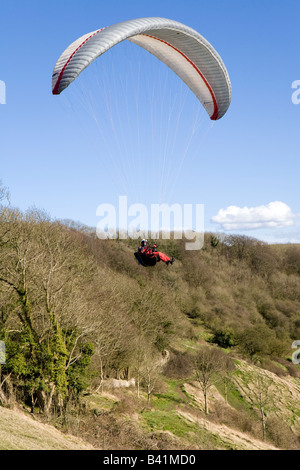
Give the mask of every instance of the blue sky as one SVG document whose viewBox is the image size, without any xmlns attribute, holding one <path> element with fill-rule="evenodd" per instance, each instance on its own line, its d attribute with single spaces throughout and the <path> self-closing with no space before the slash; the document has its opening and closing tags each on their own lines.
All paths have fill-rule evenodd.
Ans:
<svg viewBox="0 0 300 470">
<path fill-rule="evenodd" d="M 0 26 L 1 59 L 0 78 L 6 85 L 6 105 L 0 104 L 0 179 L 11 190 L 11 204 L 24 210 L 33 205 L 43 209 L 54 218 L 69 218 L 95 227 L 97 223 L 96 208 L 101 203 L 117 204 L 118 196 L 127 194 L 129 203 L 157 203 L 157 191 L 163 192 L 160 202 L 186 204 L 205 204 L 205 230 L 241 233 L 271 242 L 300 242 L 299 153 L 300 106 L 292 103 L 292 81 L 300 80 L 299 55 L 299 26 L 300 4 L 298 0 L 212 0 L 208 2 L 193 0 L 178 1 L 160 0 L 61 1 L 11 0 L 1 5 Z M 173 75 L 147 53 L 133 45 L 121 45 L 80 76 L 77 85 L 58 96 L 51 95 L 51 74 L 57 58 L 73 40 L 86 33 L 124 20 L 147 16 L 160 16 L 180 21 L 195 29 L 211 43 L 222 57 L 232 82 L 232 102 L 227 114 L 213 125 L 200 109 L 200 105 Z M 91 116 L 91 111 L 80 104 L 88 93 L 100 126 L 106 127 L 108 109 L 103 104 L 110 97 L 115 118 L 124 112 L 124 118 L 114 129 L 107 127 L 104 141 Z M 171 135 L 167 127 L 169 110 L 174 98 L 174 119 L 178 116 L 182 95 L 185 101 L 179 129 Z M 124 110 L 120 107 L 124 86 L 128 102 L 136 103 L 138 90 L 138 106 Z M 154 130 L 147 120 L 147 110 L 160 115 Z M 155 110 L 149 93 L 154 82 L 160 108 Z M 190 145 L 191 126 L 201 119 L 201 124 Z M 150 168 L 150 178 L 140 178 L 143 168 Z M 117 169 L 113 171 L 112 161 L 114 154 Z M 166 166 L 161 164 L 161 158 L 168 158 Z M 182 166 L 179 175 L 175 170 L 181 162 Z M 170 168 L 169 179 L 163 172 Z M 175 145 L 174 161 L 171 153 Z M 115 72 L 116 80 L 110 79 Z"/>
</svg>

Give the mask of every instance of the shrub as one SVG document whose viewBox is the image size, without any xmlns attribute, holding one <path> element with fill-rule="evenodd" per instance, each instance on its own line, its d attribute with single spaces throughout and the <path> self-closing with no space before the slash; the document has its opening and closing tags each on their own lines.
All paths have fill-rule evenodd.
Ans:
<svg viewBox="0 0 300 470">
<path fill-rule="evenodd" d="M 220 347 L 225 348 L 230 348 L 235 346 L 237 342 L 236 336 L 232 330 L 228 329 L 219 329 L 214 332 L 214 335 L 211 341 L 214 343 L 218 344 Z"/>
<path fill-rule="evenodd" d="M 270 352 L 270 345 L 274 339 L 274 335 L 272 331 L 263 324 L 260 324 L 246 328 L 243 332 L 239 334 L 238 339 L 238 344 L 241 351 L 247 355 L 252 359 L 256 356 L 265 355 Z"/>
<path fill-rule="evenodd" d="M 286 450 L 299 450 L 299 441 L 297 437 L 290 428 L 283 420 L 278 418 L 272 415 L 268 420 L 267 425 L 267 434 L 275 446 L 281 449 Z"/>
<path fill-rule="evenodd" d="M 168 377 L 175 379 L 183 379 L 187 378 L 191 375 L 193 371 L 191 358 L 188 354 L 176 353 L 171 353 L 171 357 L 166 365 L 164 370 L 164 374 Z"/>
</svg>

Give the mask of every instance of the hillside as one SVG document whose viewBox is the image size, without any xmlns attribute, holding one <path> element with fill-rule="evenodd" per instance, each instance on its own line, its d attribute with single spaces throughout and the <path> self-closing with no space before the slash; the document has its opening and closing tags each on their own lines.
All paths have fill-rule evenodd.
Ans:
<svg viewBox="0 0 300 470">
<path fill-rule="evenodd" d="M 33 210 L 23 214 L 14 209 L 2 209 L 0 220 L 0 307 L 0 338 L 6 345 L 6 360 L 0 371 L 0 419 L 4 422 L 0 441 L 3 448 L 53 448 L 51 433 L 62 431 L 57 439 L 59 448 L 74 446 L 69 434 L 80 436 L 85 442 L 74 440 L 75 446 L 108 449 L 263 449 L 270 448 L 299 449 L 299 394 L 300 384 L 298 367 L 291 362 L 292 342 L 300 338 L 300 249 L 298 245 L 272 246 L 247 237 L 206 235 L 203 249 L 195 252 L 185 251 L 185 240 L 158 240 L 159 250 L 177 259 L 171 267 L 159 262 L 155 267 L 144 268 L 137 264 L 133 255 L 138 242 L 131 240 L 98 240 L 91 229 L 68 222 L 53 222 L 43 213 Z M 33 415 L 35 424 L 25 440 L 28 415 L 20 424 L 21 413 L 13 414 L 8 422 L 6 413 L 14 413 L 17 408 Z M 54 425 L 51 429 L 38 421 Z"/>
<path fill-rule="evenodd" d="M 238 415 L 229 416 L 236 408 L 231 404 L 226 404 L 223 397 L 214 386 L 210 393 L 211 417 L 205 417 L 203 413 L 204 407 L 203 396 L 196 381 L 169 383 L 169 392 L 155 394 L 149 409 L 132 406 L 136 394 L 133 387 L 126 389 L 107 384 L 108 390 L 92 395 L 85 399 L 90 415 L 86 411 L 86 418 L 82 417 L 79 435 L 83 436 L 83 439 L 68 435 L 47 424 L 42 423 L 21 411 L 0 408 L 0 449 L 35 450 L 61 450 L 124 449 L 128 448 L 128 440 L 133 440 L 139 445 L 146 444 L 146 448 L 159 449 L 224 449 L 247 450 L 277 450 L 281 448 L 258 438 L 259 432 L 255 436 L 252 430 L 241 430 L 245 424 L 233 421 Z M 283 379 L 269 372 L 267 376 L 272 378 L 273 387 L 278 391 L 273 397 L 279 405 L 275 416 L 284 422 L 288 422 L 300 412 L 299 399 L 299 383 L 292 379 Z M 240 362 L 238 370 L 243 371 L 243 379 L 235 379 L 236 386 L 245 393 L 244 380 L 248 374 L 264 374 L 261 370 L 244 362 Z M 99 421 L 110 414 L 109 424 L 111 425 L 113 413 L 119 422 L 118 436 L 113 438 L 113 426 L 99 435 Z M 293 422 L 294 432 L 299 433 L 300 417 Z M 94 430 L 88 430 L 91 417 L 94 424 Z M 222 420 L 216 419 L 216 413 L 223 415 Z M 247 399 L 248 394 L 239 400 Z M 109 440 L 105 446 L 105 439 Z"/>
<path fill-rule="evenodd" d="M 92 446 L 85 443 L 79 438 L 72 436 L 65 435 L 50 425 L 43 424 L 19 411 L 6 409 L 0 407 L 0 450 L 91 450 Z"/>
</svg>

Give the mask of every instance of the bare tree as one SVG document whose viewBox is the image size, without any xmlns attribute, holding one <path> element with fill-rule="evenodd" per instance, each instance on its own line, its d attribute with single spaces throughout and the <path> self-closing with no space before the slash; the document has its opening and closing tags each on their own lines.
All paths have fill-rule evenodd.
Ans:
<svg viewBox="0 0 300 470">
<path fill-rule="evenodd" d="M 0 181 L 0 202 L 6 200 L 9 204 L 10 200 L 10 194 L 8 188 L 4 186 L 1 180 Z"/>
<path fill-rule="evenodd" d="M 222 366 L 221 375 L 224 386 L 224 388 L 225 402 L 228 403 L 228 385 L 230 382 L 233 374 L 236 368 L 235 367 L 234 361 L 229 357 L 225 355 L 222 359 Z"/>
<path fill-rule="evenodd" d="M 94 320 L 90 314 L 89 286 L 92 275 L 89 261 L 79 241 L 74 239 L 68 228 L 51 222 L 47 215 L 34 209 L 29 210 L 25 215 L 16 210 L 6 208 L 0 212 L 0 294 L 6 301 L 7 309 L 4 308 L 5 332 L 13 339 L 13 335 L 25 335 L 27 340 L 26 354 L 30 355 L 30 348 L 35 351 L 32 355 L 39 371 L 39 380 L 43 380 L 46 385 L 40 396 L 40 405 L 46 412 L 50 409 L 54 396 L 61 404 L 63 395 L 67 389 L 66 370 L 81 358 L 80 343 L 94 330 Z M 45 350 L 49 355 L 48 360 L 44 361 Z M 36 394 L 41 390 L 36 383 Z M 50 346 L 52 354 L 50 359 Z"/>
<path fill-rule="evenodd" d="M 144 340 L 140 337 L 136 337 L 135 342 L 135 349 L 134 366 L 134 370 L 136 381 L 137 393 L 137 397 L 140 398 L 140 388 L 141 382 L 143 375 L 143 366 L 146 360 L 148 347 Z"/>
<path fill-rule="evenodd" d="M 161 371 L 161 356 L 154 354 L 149 353 L 142 368 L 141 372 L 147 395 L 147 405 L 150 406 L 151 402 L 151 397 L 157 385 L 158 380 L 159 376 L 159 372 Z"/>
<path fill-rule="evenodd" d="M 253 408 L 257 410 L 260 417 L 261 424 L 262 428 L 262 437 L 265 441 L 266 433 L 266 427 L 269 414 L 273 409 L 274 407 L 272 395 L 270 389 L 273 383 L 271 379 L 264 375 L 259 374 L 259 375 L 252 379 L 251 388 L 248 395 Z"/>
<path fill-rule="evenodd" d="M 209 390 L 220 378 L 218 374 L 222 371 L 223 367 L 223 360 L 224 356 L 220 351 L 215 348 L 211 348 L 207 346 L 203 346 L 194 359 L 194 369 L 196 374 L 197 380 L 203 393 L 204 401 L 204 408 L 205 414 L 208 414 L 208 394 Z"/>
</svg>

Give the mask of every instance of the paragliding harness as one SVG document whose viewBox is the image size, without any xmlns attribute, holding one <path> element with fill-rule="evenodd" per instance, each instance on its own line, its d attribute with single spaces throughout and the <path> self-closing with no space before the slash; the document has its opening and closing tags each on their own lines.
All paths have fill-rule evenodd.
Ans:
<svg viewBox="0 0 300 470">
<path fill-rule="evenodd" d="M 154 245 L 153 249 L 147 247 L 145 251 L 143 252 L 135 252 L 134 255 L 138 262 L 144 267 L 153 266 L 158 262 L 161 261 L 159 257 L 155 255 L 156 247 L 156 245 Z"/>
</svg>

